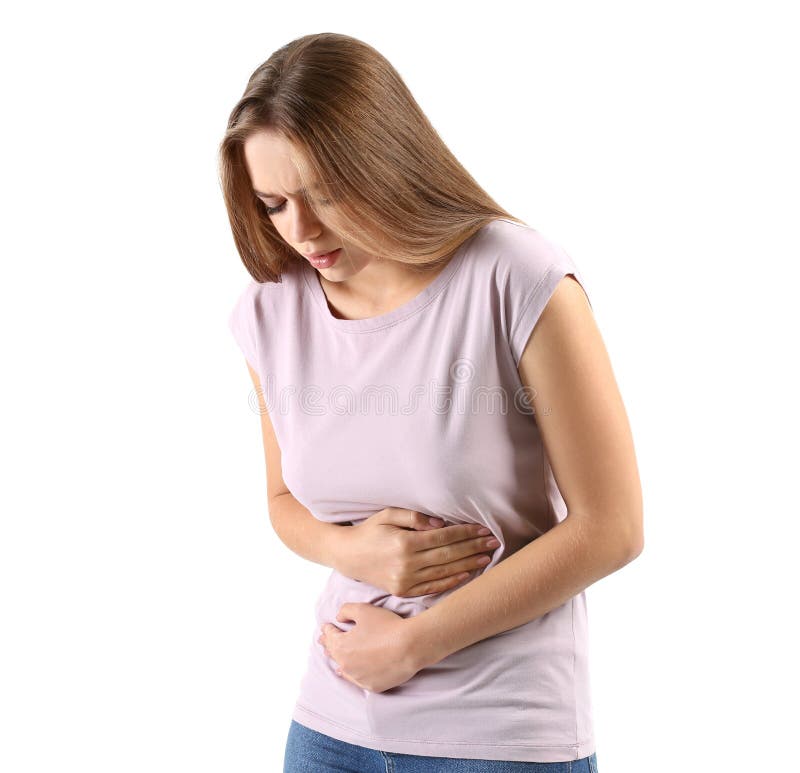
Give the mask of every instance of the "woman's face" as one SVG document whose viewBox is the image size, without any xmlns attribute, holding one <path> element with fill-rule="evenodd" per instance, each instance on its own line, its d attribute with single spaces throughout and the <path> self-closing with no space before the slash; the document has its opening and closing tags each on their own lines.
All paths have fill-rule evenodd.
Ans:
<svg viewBox="0 0 800 773">
<path fill-rule="evenodd" d="M 268 209 L 270 220 L 281 237 L 328 280 L 338 282 L 353 276 L 374 260 L 374 257 L 344 243 L 342 239 L 306 206 L 301 195 L 299 175 L 290 157 L 290 146 L 285 139 L 271 132 L 263 131 L 251 136 L 244 144 L 244 156 L 254 190 Z M 341 248 L 335 263 L 326 268 L 316 266 L 307 256 L 320 252 L 329 252 Z M 324 210 L 324 202 L 318 202 L 317 206 Z"/>
</svg>

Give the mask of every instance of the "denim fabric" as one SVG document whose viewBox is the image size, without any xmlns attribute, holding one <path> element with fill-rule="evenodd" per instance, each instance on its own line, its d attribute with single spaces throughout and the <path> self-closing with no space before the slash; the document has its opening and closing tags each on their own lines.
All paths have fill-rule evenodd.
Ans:
<svg viewBox="0 0 800 773">
<path fill-rule="evenodd" d="M 598 773 L 596 753 L 582 759 L 563 762 L 533 762 L 453 758 L 410 755 L 376 750 L 344 742 L 330 737 L 291 720 L 286 746 L 284 761 L 284 773 L 553 773 Z"/>
</svg>

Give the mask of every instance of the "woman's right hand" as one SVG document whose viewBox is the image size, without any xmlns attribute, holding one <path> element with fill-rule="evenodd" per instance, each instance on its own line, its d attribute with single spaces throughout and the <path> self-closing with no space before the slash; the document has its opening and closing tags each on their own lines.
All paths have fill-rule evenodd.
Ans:
<svg viewBox="0 0 800 773">
<path fill-rule="evenodd" d="M 483 536 L 479 532 L 481 524 L 458 524 L 447 526 L 431 525 L 430 516 L 406 508 L 386 507 L 353 527 L 344 527 L 336 568 L 343 575 L 366 582 L 399 597 L 410 597 L 442 592 L 456 586 L 466 578 L 463 574 L 485 566 L 491 559 L 491 555 L 498 546 L 490 547 L 486 544 L 493 536 L 489 531 Z"/>
</svg>

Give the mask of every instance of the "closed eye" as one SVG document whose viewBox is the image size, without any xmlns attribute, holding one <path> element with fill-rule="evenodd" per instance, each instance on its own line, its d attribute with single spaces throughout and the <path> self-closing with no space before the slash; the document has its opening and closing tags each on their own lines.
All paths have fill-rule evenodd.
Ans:
<svg viewBox="0 0 800 773">
<path fill-rule="evenodd" d="M 277 213 L 284 209 L 286 203 L 285 201 L 277 207 L 270 207 L 265 204 L 265 210 L 268 215 L 272 215 Z"/>
<path fill-rule="evenodd" d="M 264 205 L 266 213 L 271 216 L 280 212 L 285 208 L 286 201 L 282 202 L 280 205 L 273 207 L 268 206 L 263 200 L 259 199 Z M 325 206 L 329 205 L 331 201 L 327 199 L 320 199 L 319 203 Z"/>
</svg>

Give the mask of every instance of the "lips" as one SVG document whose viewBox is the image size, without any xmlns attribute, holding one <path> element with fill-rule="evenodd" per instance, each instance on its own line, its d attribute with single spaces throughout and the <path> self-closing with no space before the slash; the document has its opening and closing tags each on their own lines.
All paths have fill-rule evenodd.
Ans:
<svg viewBox="0 0 800 773">
<path fill-rule="evenodd" d="M 321 251 L 312 253 L 305 256 L 310 259 L 311 258 L 320 258 L 327 255 L 331 254 L 337 250 L 331 250 L 329 251 Z"/>
<path fill-rule="evenodd" d="M 316 268 L 321 269 L 329 268 L 335 263 L 339 256 L 341 249 L 341 247 L 329 253 L 315 254 L 315 257 L 310 256 L 306 256 L 307 260 Z"/>
</svg>

